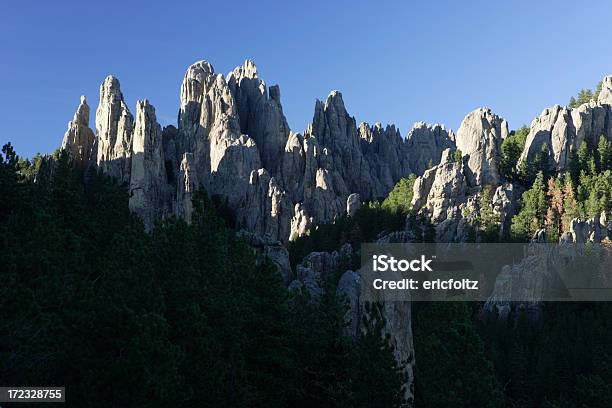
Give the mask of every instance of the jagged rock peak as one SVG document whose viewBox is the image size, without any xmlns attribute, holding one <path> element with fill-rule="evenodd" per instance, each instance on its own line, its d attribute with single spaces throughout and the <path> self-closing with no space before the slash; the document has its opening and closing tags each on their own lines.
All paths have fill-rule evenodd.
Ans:
<svg viewBox="0 0 612 408">
<path fill-rule="evenodd" d="M 258 78 L 258 74 L 257 67 L 254 61 L 250 59 L 247 59 L 242 66 L 237 67 L 228 75 L 228 79 L 232 74 L 239 78 L 247 78 L 254 79 Z"/>
<path fill-rule="evenodd" d="M 602 87 L 597 100 L 598 104 L 605 104 L 612 105 L 612 75 L 607 75 L 602 81 Z"/>
<path fill-rule="evenodd" d="M 326 110 L 330 108 L 330 107 L 334 107 L 339 112 L 343 111 L 346 112 L 345 103 L 344 105 L 343 96 L 341 92 L 337 90 L 332 90 L 328 96 L 325 103 L 324 109 Z"/>
<path fill-rule="evenodd" d="M 83 94 L 80 99 L 80 103 L 75 114 L 73 118 L 73 122 L 86 126 L 89 126 L 90 114 L 90 109 L 87 103 L 86 98 Z"/>
<path fill-rule="evenodd" d="M 182 111 L 189 102 L 201 102 L 202 95 L 207 92 L 206 90 L 216 78 L 213 66 L 208 62 L 204 60 L 201 60 L 189 66 L 185 74 L 181 89 L 181 109 Z"/>
<path fill-rule="evenodd" d="M 81 96 L 80 103 L 75 113 L 72 121 L 68 123 L 68 128 L 64 136 L 62 143 L 62 149 L 66 150 L 77 164 L 81 166 L 85 165 L 89 161 L 95 138 L 93 132 L 89 127 L 89 121 L 90 109 L 86 101 L 85 96 Z"/>
<path fill-rule="evenodd" d="M 502 141 L 508 136 L 508 124 L 504 119 L 495 114 L 488 108 L 482 107 L 471 112 L 463 119 L 456 136 L 456 146 L 467 159 L 468 170 L 467 175 L 469 185 L 473 186 L 488 185 L 497 185 L 500 179 L 498 166 Z"/>
<path fill-rule="evenodd" d="M 406 138 L 410 169 L 414 174 L 419 175 L 423 174 L 425 170 L 439 163 L 441 158 L 442 152 L 447 149 L 455 150 L 455 136 L 452 130 L 447 131 L 443 125 L 436 124 L 430 125 L 421 121 L 415 123 Z"/>
<path fill-rule="evenodd" d="M 141 216 L 147 228 L 151 228 L 155 221 L 168 214 L 171 206 L 170 187 L 167 183 L 163 148 L 162 130 L 156 118 L 155 108 L 146 100 L 136 102 L 136 117 L 131 162 L 130 194 L 129 205 L 130 209 Z"/>
<path fill-rule="evenodd" d="M 96 160 L 102 170 L 121 181 L 129 181 L 130 161 L 132 138 L 134 122 L 133 117 L 124 101 L 119 81 L 116 77 L 108 75 L 100 87 L 100 99 L 96 114 L 97 145 Z"/>
<path fill-rule="evenodd" d="M 280 160 L 290 132 L 289 126 L 283 113 L 280 98 L 280 90 L 278 86 L 269 87 L 269 95 L 264 81 L 258 77 L 257 68 L 252 60 L 246 60 L 243 65 L 236 68 L 227 75 L 227 83 L 236 104 L 241 133 L 247 134 L 256 142 L 264 167 L 273 175 L 277 175 L 280 168 Z"/>
<path fill-rule="evenodd" d="M 225 139 L 236 139 L 240 134 L 235 102 L 224 76 L 220 74 L 215 74 L 214 69 L 211 64 L 203 60 L 191 65 L 187 70 L 182 83 L 178 127 L 183 145 L 183 150 L 195 152 L 199 148 L 198 143 L 205 139 L 218 135 Z"/>
</svg>

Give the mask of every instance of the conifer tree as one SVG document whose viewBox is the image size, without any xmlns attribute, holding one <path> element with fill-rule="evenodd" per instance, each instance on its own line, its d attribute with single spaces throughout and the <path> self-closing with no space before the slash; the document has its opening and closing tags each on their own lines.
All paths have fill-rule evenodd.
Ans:
<svg viewBox="0 0 612 408">
<path fill-rule="evenodd" d="M 515 238 L 521 240 L 527 240 L 531 238 L 536 231 L 544 226 L 544 221 L 547 210 L 546 196 L 543 173 L 539 172 L 536 177 L 532 187 L 523 194 L 522 199 L 522 206 L 520 211 L 517 215 L 513 217 L 513 222 L 511 228 L 512 233 Z"/>
</svg>

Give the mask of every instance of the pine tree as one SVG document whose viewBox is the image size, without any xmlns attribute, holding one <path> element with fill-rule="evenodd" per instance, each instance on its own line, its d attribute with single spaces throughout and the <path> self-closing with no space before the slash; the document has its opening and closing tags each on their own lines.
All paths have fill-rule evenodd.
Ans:
<svg viewBox="0 0 612 408">
<path fill-rule="evenodd" d="M 536 177 L 532 187 L 523 194 L 522 199 L 522 206 L 520 212 L 514 217 L 512 222 L 511 231 L 514 237 L 519 240 L 528 240 L 534 235 L 536 231 L 544 226 L 544 222 L 547 210 L 546 193 L 543 173 L 539 172 Z"/>
<path fill-rule="evenodd" d="M 410 174 L 407 178 L 400 179 L 388 196 L 383 202 L 381 206 L 383 210 L 387 210 L 393 212 L 397 212 L 406 214 L 410 211 L 413 194 L 413 188 L 416 177 L 414 174 Z"/>
<path fill-rule="evenodd" d="M 572 219 L 579 217 L 580 213 L 578 204 L 575 197 L 571 176 L 567 172 L 564 177 L 563 198 L 563 214 L 561 220 L 561 230 L 564 232 L 569 231 L 570 224 Z"/>
<path fill-rule="evenodd" d="M 462 153 L 460 149 L 456 149 L 453 155 L 454 162 L 457 163 L 461 164 L 462 163 L 462 159 L 463 157 Z"/>
<path fill-rule="evenodd" d="M 404 396 L 404 385 L 407 379 L 405 371 L 405 365 L 397 362 L 394 356 L 394 349 L 391 344 L 389 335 L 384 330 L 386 322 L 381 310 L 382 304 L 366 304 L 365 308 L 366 314 L 363 319 L 363 328 L 362 333 L 353 346 L 351 352 L 349 369 L 351 378 L 350 387 L 350 400 L 346 405 L 352 407 L 369 407 L 373 408 L 400 407 L 406 407 L 406 402 Z"/>
<path fill-rule="evenodd" d="M 522 126 L 522 127 L 502 141 L 501 149 L 500 170 L 501 175 L 508 180 L 514 181 L 518 181 L 516 166 L 524 148 L 525 142 L 530 130 L 527 126 Z"/>
<path fill-rule="evenodd" d="M 491 203 L 492 197 L 491 188 L 484 188 L 479 200 L 479 211 L 477 215 L 477 221 L 480 233 L 484 242 L 495 242 L 499 240 L 500 236 L 500 229 L 499 218 L 495 213 Z"/>
<path fill-rule="evenodd" d="M 564 204 L 562 188 L 560 178 L 548 178 L 547 189 L 547 197 L 549 205 L 546 215 L 545 225 L 551 241 L 555 242 L 562 233 L 562 219 L 564 215 Z"/>
<path fill-rule="evenodd" d="M 605 135 L 601 135 L 599 141 L 597 150 L 599 158 L 599 170 L 604 173 L 607 170 L 612 170 L 612 143 L 606 139 Z"/>
</svg>

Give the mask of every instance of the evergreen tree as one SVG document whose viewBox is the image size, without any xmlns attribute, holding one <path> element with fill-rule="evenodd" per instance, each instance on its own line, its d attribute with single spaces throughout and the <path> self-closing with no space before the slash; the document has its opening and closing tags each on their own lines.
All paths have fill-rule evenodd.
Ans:
<svg viewBox="0 0 612 408">
<path fill-rule="evenodd" d="M 550 242 L 556 242 L 563 231 L 562 226 L 562 220 L 564 216 L 564 198 L 560 178 L 551 178 L 548 179 L 547 186 L 547 200 L 549 204 L 546 215 L 545 224 Z"/>
<path fill-rule="evenodd" d="M 407 178 L 400 179 L 388 196 L 383 202 L 381 208 L 385 210 L 407 214 L 411 207 L 411 203 L 413 195 L 413 188 L 416 177 L 414 174 L 410 174 Z"/>
<path fill-rule="evenodd" d="M 580 216 L 580 209 L 575 197 L 574 190 L 571 177 L 567 172 L 564 177 L 563 198 L 563 214 L 561 218 L 562 225 L 560 229 L 564 232 L 569 230 L 571 220 Z"/>
<path fill-rule="evenodd" d="M 407 402 L 404 398 L 404 385 L 407 379 L 404 364 L 399 364 L 394 357 L 394 350 L 391 344 L 389 335 L 384 332 L 386 322 L 382 313 L 382 304 L 366 304 L 365 308 L 366 314 L 363 319 L 363 327 L 362 334 L 356 341 L 350 353 L 350 372 L 352 380 L 350 384 L 351 396 L 348 406 L 357 407 L 385 408 L 390 407 L 405 407 Z"/>
<path fill-rule="evenodd" d="M 463 160 L 462 161 L 463 157 L 461 150 L 460 149 L 456 149 L 453 155 L 454 162 L 457 163 L 461 164 Z"/>
<path fill-rule="evenodd" d="M 519 240 L 528 240 L 534 235 L 537 230 L 544 227 L 544 222 L 547 210 L 546 193 L 543 173 L 539 172 L 536 177 L 534 182 L 531 188 L 523 193 L 522 198 L 522 203 L 520 212 L 514 217 L 512 222 L 511 231 L 514 237 Z"/>
<path fill-rule="evenodd" d="M 612 170 L 612 143 L 606 139 L 605 135 L 601 135 L 599 141 L 597 150 L 598 154 L 599 162 L 599 171 L 604 172 L 608 170 Z"/>
<path fill-rule="evenodd" d="M 484 188 L 479 200 L 479 211 L 477 215 L 477 223 L 480 236 L 484 242 L 496 242 L 499 240 L 501 231 L 500 227 L 499 216 L 494 211 L 491 203 L 492 199 L 491 188 Z"/>
<path fill-rule="evenodd" d="M 493 367 L 484 354 L 484 345 L 471 320 L 470 309 L 468 303 L 450 302 L 440 302 L 426 303 L 420 302 L 413 306 L 413 327 L 416 358 L 415 377 L 415 406 L 440 408 L 477 407 L 504 407 L 507 403 L 494 375 Z M 471 367 L 466 370 L 457 370 L 457 367 Z"/>
<path fill-rule="evenodd" d="M 517 169 L 516 169 L 518 161 L 525 145 L 526 139 L 529 133 L 530 129 L 524 125 L 515 132 L 513 132 L 506 138 L 502 142 L 501 147 L 500 170 L 501 176 L 510 181 L 518 181 Z"/>
</svg>

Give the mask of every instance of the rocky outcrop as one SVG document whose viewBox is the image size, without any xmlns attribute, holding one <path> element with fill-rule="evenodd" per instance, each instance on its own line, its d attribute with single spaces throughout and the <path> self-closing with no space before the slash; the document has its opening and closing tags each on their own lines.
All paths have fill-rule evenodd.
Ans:
<svg viewBox="0 0 612 408">
<path fill-rule="evenodd" d="M 462 122 L 456 136 L 456 143 L 457 147 L 465 157 L 467 181 L 469 186 L 496 185 L 501 181 L 498 167 L 502 140 L 508 136 L 508 125 L 506 121 L 493 113 L 488 108 L 479 108 L 468 114 Z"/>
<path fill-rule="evenodd" d="M 61 147 L 68 152 L 77 165 L 83 167 L 87 165 L 90 159 L 95 139 L 93 131 L 89 128 L 89 121 L 90 109 L 86 101 L 85 96 L 81 96 L 81 100 L 72 121 L 69 122 L 67 131 L 64 136 Z"/>
<path fill-rule="evenodd" d="M 442 153 L 441 163 L 426 171 L 422 177 L 418 177 L 414 183 L 412 205 L 413 210 L 425 216 L 431 223 L 435 225 L 437 238 L 443 242 L 450 242 L 454 241 L 459 222 L 462 217 L 462 207 L 467 199 L 467 178 L 464 172 L 464 164 L 455 162 L 454 157 L 449 148 Z"/>
<path fill-rule="evenodd" d="M 584 141 L 590 149 L 596 149 L 600 136 L 612 140 L 612 89 L 612 77 L 608 76 L 602 81 L 602 89 L 599 95 L 597 102 L 593 100 L 573 109 L 556 105 L 543 111 L 541 115 L 532 121 L 530 131 L 526 141 L 525 147 L 519 161 L 519 167 L 523 162 L 531 163 L 541 151 L 549 158 L 548 166 L 553 170 L 562 171 L 568 168 L 571 158 Z"/>
<path fill-rule="evenodd" d="M 510 183 L 505 183 L 498 185 L 470 186 L 469 177 L 476 173 L 467 166 L 468 158 L 464 156 L 461 162 L 457 162 L 452 151 L 448 149 L 443 152 L 440 164 L 425 171 L 424 175 L 416 179 L 413 188 L 413 198 L 411 204 L 414 212 L 425 217 L 435 230 L 436 242 L 463 242 L 474 238 L 474 232 L 478 225 L 478 215 L 484 200 L 499 218 L 502 235 L 509 232 L 511 218 L 515 215 L 518 208 L 517 202 L 520 195 L 515 193 L 515 187 Z"/>
<path fill-rule="evenodd" d="M 367 183 L 368 190 L 367 197 L 373 200 L 384 198 L 399 179 L 410 173 L 408 145 L 401 136 L 399 130 L 392 125 L 384 127 L 378 122 L 373 127 L 366 123 L 361 123 L 358 130 L 364 159 L 367 163 L 362 171 L 370 173 L 360 176 L 361 183 Z M 366 192 L 363 189 L 362 194 Z"/>
<path fill-rule="evenodd" d="M 119 181 L 129 183 L 131 166 L 131 150 L 134 125 L 134 120 L 124 100 L 118 79 L 112 76 L 108 76 L 100 87 L 100 101 L 96 113 L 96 162 L 99 168 Z"/>
<path fill-rule="evenodd" d="M 522 195 L 522 190 L 510 183 L 506 182 L 496 188 L 493 194 L 492 201 L 492 208 L 499 220 L 502 237 L 509 237 L 512 218 L 519 210 L 518 200 Z"/>
<path fill-rule="evenodd" d="M 602 81 L 602 85 L 597 101 L 600 106 L 606 104 L 608 105 L 612 105 L 612 75 L 607 75 Z"/>
<path fill-rule="evenodd" d="M 410 131 L 407 137 L 405 150 L 409 160 L 409 165 L 411 172 L 417 175 L 421 175 L 428 169 L 439 163 L 441 158 L 442 152 L 447 149 L 455 150 L 455 136 L 452 130 L 447 131 L 442 124 L 428 125 L 423 122 L 417 122 Z"/>
<path fill-rule="evenodd" d="M 328 280 L 330 279 L 343 268 L 343 266 L 348 264 L 352 253 L 352 248 L 349 244 L 345 244 L 339 251 L 327 252 L 313 252 L 307 255 L 296 268 L 296 279 L 310 291 L 312 296 L 317 297 L 322 293 Z"/>
<path fill-rule="evenodd" d="M 171 198 L 171 187 L 167 180 L 163 147 L 162 130 L 156 119 L 155 108 L 147 101 L 137 101 L 136 117 L 131 154 L 130 191 L 129 205 L 130 209 L 140 215 L 144 222 L 147 229 L 151 228 L 156 220 L 161 219 L 171 212 L 172 205 Z"/>
<path fill-rule="evenodd" d="M 361 201 L 360 197 L 358 193 L 354 193 L 350 195 L 349 196 L 347 200 L 347 207 L 346 209 L 347 215 L 351 217 L 355 215 L 360 208 L 361 206 Z"/>
<path fill-rule="evenodd" d="M 235 213 L 238 228 L 285 242 L 306 233 L 312 225 L 332 222 L 339 216 L 356 208 L 354 198 L 347 203 L 351 194 L 359 194 L 361 201 L 379 200 L 385 197 L 399 179 L 413 173 L 420 177 L 415 184 L 414 207 L 420 212 L 429 216 L 442 236 L 458 238 L 463 215 L 478 207 L 478 198 L 485 186 L 495 192 L 492 205 L 505 224 L 519 195 L 504 185 L 499 173 L 500 144 L 509 132 L 507 122 L 484 107 L 466 115 L 456 135 L 440 126 L 417 122 L 404 140 L 394 126 L 360 124 L 347 112 L 341 92 L 333 91 L 324 101 L 316 101 L 312 122 L 302 134 L 291 132 L 284 116 L 278 86 L 267 87 L 253 62 L 248 60 L 224 77 L 205 61 L 196 62 L 187 69 L 181 88 L 178 128 L 171 126 L 161 131 L 150 115 L 152 108 L 140 107 L 136 125 L 121 92 L 119 81 L 111 75 L 100 86 L 100 103 L 96 112 L 96 137 L 88 128 L 88 104 L 83 100 L 70 124 L 62 145 L 79 164 L 91 163 L 130 187 L 132 207 L 151 225 L 153 220 L 172 213 L 190 219 L 192 193 L 199 188 L 205 188 L 210 195 L 216 196 Z M 533 121 L 519 164 L 532 161 L 543 148 L 548 155 L 550 166 L 560 170 L 567 168 L 571 156 L 584 140 L 593 149 L 602 135 L 612 140 L 612 75 L 604 79 L 598 99 L 574 109 L 557 106 L 547 109 Z M 463 153 L 462 163 L 454 163 L 454 152 L 457 147 Z"/>
<path fill-rule="evenodd" d="M 257 68 L 252 60 L 246 60 L 242 67 L 238 67 L 227 76 L 228 85 L 236 102 L 240 126 L 240 132 L 249 136 L 254 139 L 258 147 L 262 164 L 271 174 L 276 175 L 279 169 L 281 157 L 289 135 L 290 130 L 283 113 L 280 98 L 280 90 L 279 86 L 273 86 L 268 90 L 264 81 L 258 78 Z"/>
<path fill-rule="evenodd" d="M 575 218 L 570 221 L 569 230 L 560 237 L 560 242 L 565 243 L 572 243 L 583 244 L 588 242 L 599 243 L 607 239 L 612 240 L 612 223 L 608 223 L 606 219 L 606 214 L 604 210 L 600 216 L 585 220 Z"/>
</svg>

